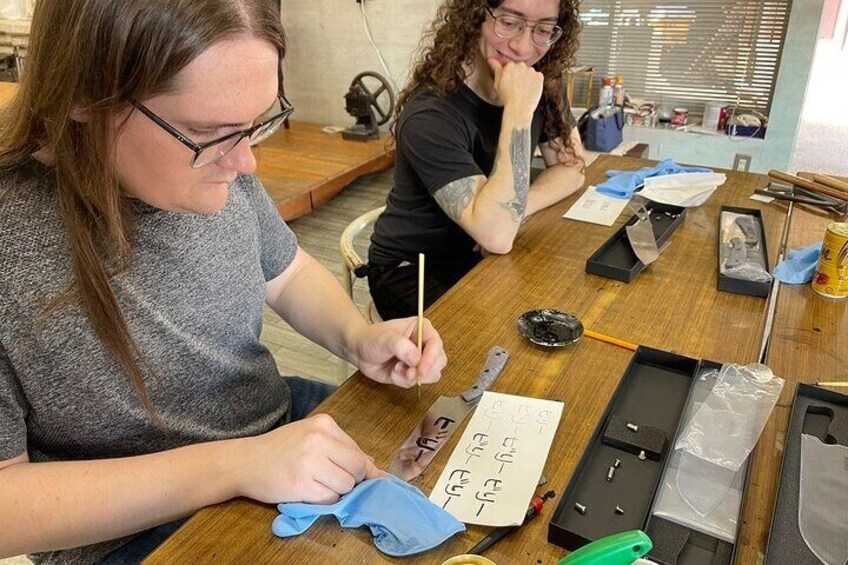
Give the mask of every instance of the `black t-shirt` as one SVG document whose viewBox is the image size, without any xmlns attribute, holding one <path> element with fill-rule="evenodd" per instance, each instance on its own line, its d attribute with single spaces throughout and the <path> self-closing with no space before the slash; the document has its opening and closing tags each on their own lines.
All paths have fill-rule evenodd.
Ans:
<svg viewBox="0 0 848 565">
<path fill-rule="evenodd" d="M 502 120 L 503 108 L 485 102 L 463 83 L 443 99 L 429 92 L 417 92 L 406 104 L 398 126 L 394 185 L 387 196 L 386 209 L 376 222 L 369 252 L 369 264 L 390 267 L 405 261 L 416 264 L 418 253 L 426 254 L 428 271 L 436 270 L 468 272 L 483 256 L 473 249 L 477 243 L 440 208 L 433 195 L 444 186 L 459 179 L 477 175 L 489 176 L 494 162 Z M 531 126 L 531 149 L 547 139 L 543 137 L 543 113 L 540 105 L 535 111 Z"/>
</svg>

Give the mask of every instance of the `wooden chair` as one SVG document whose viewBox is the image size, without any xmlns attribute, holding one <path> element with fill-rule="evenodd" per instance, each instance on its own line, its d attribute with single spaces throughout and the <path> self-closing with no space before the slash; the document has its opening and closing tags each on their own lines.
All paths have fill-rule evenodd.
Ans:
<svg viewBox="0 0 848 565">
<path fill-rule="evenodd" d="M 343 231 L 340 240 L 340 249 L 342 257 L 342 284 L 352 301 L 354 297 L 353 286 L 357 278 L 364 278 L 367 274 L 365 269 L 366 263 L 359 255 L 355 248 L 355 243 L 358 236 L 371 228 L 386 206 L 384 206 L 365 213 L 353 220 Z M 373 302 L 369 300 L 366 312 L 366 318 L 372 323 L 382 321 Z M 346 361 L 341 361 L 339 370 L 340 374 L 339 382 L 343 382 L 347 375 L 348 368 Z"/>
<path fill-rule="evenodd" d="M 342 285 L 353 301 L 353 287 L 355 280 L 366 276 L 366 263 L 359 255 L 354 246 L 356 238 L 364 231 L 372 227 L 378 217 L 385 210 L 384 206 L 365 213 L 353 220 L 344 230 L 340 239 L 340 249 L 343 261 Z M 381 321 L 372 302 L 369 306 L 368 317 L 372 323 L 376 321 Z"/>
</svg>

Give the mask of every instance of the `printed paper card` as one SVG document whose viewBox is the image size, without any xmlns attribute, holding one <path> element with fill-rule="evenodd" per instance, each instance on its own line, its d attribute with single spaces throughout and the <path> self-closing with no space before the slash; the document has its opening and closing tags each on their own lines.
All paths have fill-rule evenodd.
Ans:
<svg viewBox="0 0 848 565">
<path fill-rule="evenodd" d="M 612 225 L 629 202 L 629 199 L 619 199 L 597 192 L 595 185 L 589 187 L 563 216 L 565 218 L 608 226 Z"/>
<path fill-rule="evenodd" d="M 473 416 L 429 497 L 431 501 L 446 510 L 462 522 L 490 526 L 521 525 L 539 480 L 563 411 L 563 403 L 554 401 L 489 392 L 485 392 Z"/>
</svg>

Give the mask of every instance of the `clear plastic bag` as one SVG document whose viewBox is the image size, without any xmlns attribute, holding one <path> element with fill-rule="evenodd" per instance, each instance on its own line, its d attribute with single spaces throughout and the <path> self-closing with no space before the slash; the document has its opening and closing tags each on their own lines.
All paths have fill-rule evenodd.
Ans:
<svg viewBox="0 0 848 565">
<path fill-rule="evenodd" d="M 730 364 L 723 365 L 712 391 L 680 434 L 675 447 L 699 458 L 734 472 L 738 471 L 755 445 L 783 388 L 784 380 L 778 377 L 765 365 L 755 364 L 745 366 Z"/>
<path fill-rule="evenodd" d="M 720 224 L 721 228 L 720 259 L 720 271 L 722 275 L 733 278 L 757 282 L 770 282 L 773 278 L 766 268 L 761 228 L 753 216 L 746 214 L 740 214 L 729 212 L 722 212 Z"/>
<path fill-rule="evenodd" d="M 662 478 L 652 514 L 670 521 L 731 543 L 735 541 L 744 484 L 746 464 L 735 472 L 703 460 L 681 450 L 673 450 Z M 694 385 L 682 419 L 684 427 L 708 397 L 718 378 L 719 370 L 703 372 Z"/>
</svg>

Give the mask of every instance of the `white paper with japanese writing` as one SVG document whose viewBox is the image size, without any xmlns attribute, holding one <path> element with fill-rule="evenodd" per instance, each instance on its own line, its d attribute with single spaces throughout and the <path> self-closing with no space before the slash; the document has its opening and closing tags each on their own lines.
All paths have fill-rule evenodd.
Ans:
<svg viewBox="0 0 848 565">
<path fill-rule="evenodd" d="M 562 217 L 606 226 L 611 226 L 616 220 L 629 201 L 629 199 L 619 199 L 597 192 L 596 186 L 589 186 L 581 196 Z"/>
<path fill-rule="evenodd" d="M 446 510 L 462 522 L 490 526 L 521 525 L 542 471 L 563 411 L 563 403 L 559 402 L 490 392 L 485 392 L 460 440 L 429 497 L 431 501 Z"/>
</svg>

